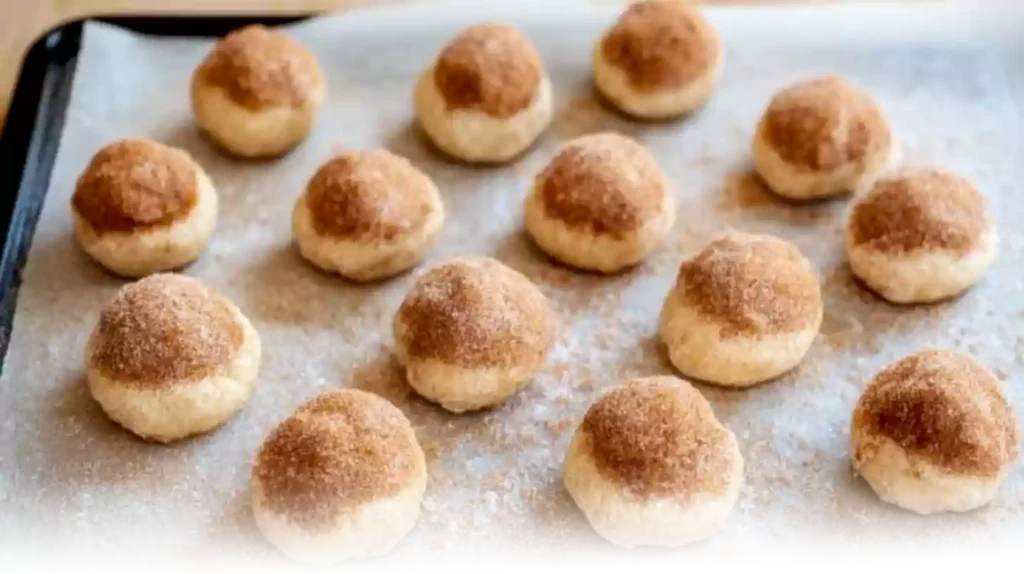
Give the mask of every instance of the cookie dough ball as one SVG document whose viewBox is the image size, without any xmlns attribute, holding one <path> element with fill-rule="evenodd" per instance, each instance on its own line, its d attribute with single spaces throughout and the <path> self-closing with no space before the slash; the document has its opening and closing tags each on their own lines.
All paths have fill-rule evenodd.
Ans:
<svg viewBox="0 0 1024 574">
<path fill-rule="evenodd" d="M 415 89 L 415 102 L 418 121 L 423 130 L 439 149 L 454 157 L 470 163 L 499 163 L 511 160 L 527 149 L 548 126 L 552 116 L 551 86 L 539 56 L 527 37 L 509 26 L 493 24 L 471 26 L 463 31 L 442 50 L 435 63 L 421 74 Z"/>
<path fill-rule="evenodd" d="M 851 429 L 851 452 L 853 467 L 884 501 L 923 514 L 947 511 L 967 511 L 986 505 L 996 496 L 999 485 L 1008 472 L 1018 453 L 1020 436 L 1015 411 L 1004 394 L 1001 383 L 992 372 L 969 355 L 951 350 L 926 350 L 897 361 L 884 369 L 866 386 L 853 414 Z"/>
<path fill-rule="evenodd" d="M 868 193 L 857 199 L 852 207 L 846 234 L 846 248 L 852 270 L 869 287 L 887 300 L 897 303 L 920 303 L 937 301 L 957 295 L 979 281 L 996 256 L 998 238 L 983 199 L 970 182 L 955 174 L 935 169 L 915 169 L 880 180 Z"/>
<path fill-rule="evenodd" d="M 757 127 L 752 146 L 754 163 L 759 175 L 776 194 L 794 200 L 811 200 L 834 196 L 867 188 L 890 163 L 895 155 L 895 147 L 888 122 L 871 96 L 838 77 L 826 77 L 796 84 L 777 93 L 772 99 Z"/>
<path fill-rule="evenodd" d="M 525 227 L 540 248 L 563 263 L 582 269 L 604 272 L 614 272 L 636 264 L 649 255 L 664 239 L 675 221 L 675 202 L 668 181 L 649 152 L 634 140 L 612 133 L 580 137 L 568 143 L 536 178 L 533 188 L 525 203 Z"/>
<path fill-rule="evenodd" d="M 412 530 L 417 520 L 427 481 L 425 458 L 409 421 L 394 405 L 377 395 L 357 390 L 331 390 L 303 404 L 266 438 L 257 455 L 251 483 L 253 511 L 257 526 L 267 540 L 291 558 L 304 563 L 323 565 L 386 554 Z"/>
<path fill-rule="evenodd" d="M 325 94 L 325 83 L 317 58 L 302 45 L 284 33 L 258 25 L 251 25 L 231 33 L 218 42 L 194 73 L 191 86 L 192 105 L 196 123 L 210 138 L 227 151 L 241 157 L 256 158 L 277 156 L 299 144 L 310 131 Z"/>
<path fill-rule="evenodd" d="M 771 236 L 740 233 L 728 233 L 713 241 L 694 257 L 682 263 L 675 285 L 666 298 L 660 317 L 660 333 L 671 361 L 684 375 L 711 383 L 732 387 L 746 387 L 774 378 L 796 367 L 808 350 L 817 334 L 822 320 L 823 308 L 819 284 L 811 265 L 793 244 Z"/>
<path fill-rule="evenodd" d="M 78 179 L 71 203 L 76 238 L 85 252 L 110 272 L 125 277 L 137 277 L 181 267 L 197 259 L 205 248 L 216 226 L 218 210 L 218 198 L 212 183 L 203 170 L 186 152 L 146 139 L 127 139 L 108 145 L 97 152 Z"/>
<path fill-rule="evenodd" d="M 744 465 L 735 436 L 717 420 L 710 405 L 692 385 L 678 378 L 663 376 L 636 379 L 607 393 L 590 407 L 573 438 L 563 466 L 564 483 L 569 493 L 597 532 L 612 543 L 629 548 L 639 546 L 677 547 L 708 538 L 723 526 L 737 500 L 743 480 Z"/>
<path fill-rule="evenodd" d="M 454 258 L 433 268 L 418 279 L 400 306 L 393 323 L 397 357 L 404 367 L 408 383 L 420 395 L 455 413 L 491 407 L 502 403 L 527 383 L 542 364 L 553 339 L 553 316 L 545 297 L 525 276 L 493 259 L 482 257 Z"/>
<path fill-rule="evenodd" d="M 259 367 L 261 351 L 259 337 L 250 323 L 230 301 L 195 278 L 174 274 L 157 274 L 122 287 L 102 311 L 88 344 L 86 360 L 86 374 L 91 394 L 111 419 L 144 439 L 166 443 L 209 431 L 227 420 L 244 406 L 252 393 Z"/>
<path fill-rule="evenodd" d="M 593 54 L 593 70 L 596 87 L 604 97 L 623 112 L 640 118 L 661 119 L 677 116 L 695 111 L 706 103 L 721 73 L 723 56 L 721 42 L 716 32 L 698 9 L 678 0 L 648 0 L 632 4 L 598 43 Z"/>
<path fill-rule="evenodd" d="M 395 275 L 417 264 L 432 246 L 443 225 L 445 212 L 439 192 L 431 180 L 405 159 L 383 149 L 365 152 L 348 152 L 331 159 L 318 170 L 297 202 L 293 212 L 293 229 L 301 254 L 319 268 L 358 281 L 372 281 Z"/>
</svg>

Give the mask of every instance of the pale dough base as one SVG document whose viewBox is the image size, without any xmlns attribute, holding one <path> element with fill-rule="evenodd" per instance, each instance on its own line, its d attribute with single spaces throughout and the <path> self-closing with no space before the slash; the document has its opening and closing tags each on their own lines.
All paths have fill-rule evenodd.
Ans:
<svg viewBox="0 0 1024 574">
<path fill-rule="evenodd" d="M 533 101 L 525 108 L 509 118 L 495 118 L 476 110 L 450 109 L 434 81 L 434 71 L 432 66 L 420 75 L 415 88 L 415 104 L 418 122 L 422 129 L 439 149 L 454 157 L 470 163 L 501 163 L 509 161 L 525 151 L 550 124 L 553 110 L 550 80 L 544 76 Z"/>
<path fill-rule="evenodd" d="M 683 375 L 706 382 L 729 387 L 747 387 L 777 377 L 794 368 L 799 364 L 809 349 L 818 332 L 822 317 L 821 311 L 812 325 L 795 332 L 754 338 L 743 336 L 722 338 L 720 325 L 707 319 L 696 309 L 684 301 L 674 287 L 665 300 L 659 321 L 659 332 L 672 363 Z"/>
<path fill-rule="evenodd" d="M 723 493 L 697 493 L 689 502 L 667 498 L 641 500 L 627 490 L 603 477 L 594 462 L 588 433 L 579 429 L 571 442 L 563 467 L 563 479 L 567 490 L 597 533 L 614 544 L 628 548 L 640 546 L 677 547 L 708 538 L 723 527 L 738 498 L 744 472 L 742 457 L 733 434 L 728 432 L 732 446 L 733 470 Z"/>
<path fill-rule="evenodd" d="M 846 239 L 848 257 L 853 273 L 878 294 L 891 302 L 904 304 L 934 302 L 950 298 L 968 289 L 979 281 L 996 257 L 998 242 L 997 233 L 993 230 L 983 235 L 978 246 L 966 255 L 940 250 L 917 250 L 904 254 L 889 254 L 880 252 L 867 245 L 855 246 L 848 230 Z"/>
<path fill-rule="evenodd" d="M 392 497 L 377 499 L 357 506 L 338 518 L 330 528 L 312 532 L 305 530 L 286 518 L 273 512 L 267 506 L 261 482 L 254 477 L 251 484 L 253 513 L 257 526 L 265 538 L 286 555 L 299 562 L 314 565 L 328 565 L 350 560 L 369 558 L 384 555 L 394 548 L 414 527 L 419 516 L 422 499 L 426 488 L 426 474 L 422 473 L 414 482 Z"/>
<path fill-rule="evenodd" d="M 861 429 L 853 429 L 851 443 L 852 462 L 854 469 L 884 501 L 921 514 L 926 514 L 949 511 L 960 512 L 972 510 L 988 504 L 996 496 L 1005 472 L 995 477 L 970 476 L 953 474 L 930 463 L 920 457 L 912 455 L 887 438 L 873 435 Z"/>
<path fill-rule="evenodd" d="M 136 278 L 159 272 L 177 269 L 197 259 L 205 248 L 216 227 L 218 212 L 218 197 L 211 181 L 200 169 L 197 173 L 197 200 L 190 213 L 183 219 L 166 226 L 128 232 L 106 232 L 98 235 L 93 227 L 75 211 L 74 216 L 76 238 L 86 253 L 110 272 L 123 277 Z"/>
<path fill-rule="evenodd" d="M 421 228 L 410 234 L 393 241 L 357 241 L 320 235 L 313 226 L 313 219 L 304 195 L 296 202 L 292 220 L 295 239 L 302 256 L 314 265 L 326 271 L 337 273 L 354 281 L 374 281 L 395 275 L 412 267 L 420 262 L 433 245 L 442 228 L 445 218 L 445 211 L 438 192 L 434 187 L 432 201 L 433 209 Z"/>
<path fill-rule="evenodd" d="M 619 68 L 611 63 L 605 57 L 599 41 L 592 54 L 592 62 L 595 86 L 602 96 L 623 112 L 632 116 L 645 119 L 667 119 L 694 112 L 706 104 L 721 74 L 723 58 L 719 57 L 712 67 L 707 70 L 705 74 L 678 88 L 652 91 L 637 91 L 630 83 L 627 75 Z"/>
<path fill-rule="evenodd" d="M 219 87 L 196 81 L 192 87 L 192 102 L 196 123 L 210 138 L 227 151 L 240 157 L 259 158 L 278 156 L 298 145 L 310 132 L 324 96 L 324 87 L 312 94 L 301 107 L 279 106 L 258 110 L 250 110 L 236 103 Z"/>
<path fill-rule="evenodd" d="M 535 187 L 525 201 L 525 225 L 528 232 L 539 247 L 557 260 L 576 268 L 607 273 L 615 272 L 634 265 L 652 253 L 664 239 L 675 221 L 675 201 L 670 190 L 666 195 L 658 213 L 639 229 L 619 237 L 608 235 L 595 235 L 589 231 L 571 228 L 563 222 L 547 215 L 538 191 Z"/>
<path fill-rule="evenodd" d="M 224 365 L 216 375 L 193 381 L 178 381 L 154 388 L 143 383 L 126 382 L 111 379 L 90 364 L 86 371 L 90 393 L 111 419 L 135 434 L 145 439 L 163 443 L 168 443 L 211 430 L 226 421 L 245 405 L 252 393 L 259 370 L 261 347 L 257 332 L 237 308 L 231 305 L 235 319 L 244 330 L 243 341 L 230 363 Z M 88 358 L 99 342 L 91 339 L 87 353 Z"/>
<path fill-rule="evenodd" d="M 861 162 L 844 164 L 834 170 L 826 172 L 816 171 L 789 163 L 780 156 L 765 136 L 763 121 L 758 126 L 752 145 L 753 162 L 759 175 L 773 192 L 788 199 L 801 201 L 827 198 L 851 192 L 860 193 L 870 188 L 884 171 L 899 160 L 899 146 L 894 143 L 873 155 L 865 157 Z"/>
</svg>

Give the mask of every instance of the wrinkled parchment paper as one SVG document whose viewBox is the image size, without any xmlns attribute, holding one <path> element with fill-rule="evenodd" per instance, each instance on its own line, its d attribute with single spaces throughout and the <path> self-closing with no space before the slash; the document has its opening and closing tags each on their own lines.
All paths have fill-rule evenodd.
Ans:
<svg viewBox="0 0 1024 574">
<path fill-rule="evenodd" d="M 670 373 L 656 342 L 656 317 L 681 259 L 727 228 L 775 233 L 798 244 L 820 273 L 827 308 L 821 333 L 800 369 L 770 384 L 740 392 L 701 387 L 720 417 L 739 437 L 747 468 L 746 486 L 727 528 L 700 549 L 729 549 L 798 539 L 840 543 L 926 539 L 935 544 L 1018 540 L 1024 529 L 1024 467 L 1017 463 L 991 507 L 967 515 L 920 517 L 883 505 L 849 469 L 846 440 L 850 414 L 862 385 L 885 363 L 926 345 L 947 345 L 975 353 L 1004 379 L 1015 405 L 1024 411 L 1024 223 L 1021 69 L 1010 64 L 1021 48 L 1005 41 L 1015 27 L 965 16 L 968 11 L 889 7 L 708 10 L 727 44 L 725 73 L 708 108 L 683 121 L 661 124 L 634 123 L 602 107 L 589 86 L 588 57 L 593 41 L 618 10 L 607 5 L 529 2 L 368 10 L 306 22 L 291 30 L 318 55 L 331 86 L 314 134 L 294 153 L 273 162 L 245 162 L 223 156 L 195 131 L 186 90 L 191 72 L 210 47 L 209 40 L 147 38 L 97 23 L 87 25 L 59 154 L 20 290 L 10 346 L 0 381 L 0 546 L 82 552 L 205 553 L 235 548 L 273 557 L 256 532 L 249 509 L 248 483 L 253 456 L 264 436 L 299 404 L 322 389 L 357 386 L 393 400 L 409 416 L 428 455 L 430 483 L 417 530 L 399 547 L 398 554 L 511 546 L 612 552 L 594 536 L 560 484 L 559 467 L 572 432 L 586 407 L 601 391 L 632 376 Z M 145 444 L 108 421 L 86 391 L 82 351 L 102 305 L 122 283 L 91 262 L 74 243 L 68 202 L 76 176 L 100 145 L 129 136 L 147 136 L 188 150 L 208 171 L 222 196 L 219 226 L 206 253 L 185 271 L 224 291 L 250 317 L 262 337 L 264 357 L 257 390 L 245 410 L 216 432 L 172 446 Z M 529 388 L 497 410 L 455 417 L 409 394 L 392 355 L 390 320 L 416 272 L 366 287 L 319 273 L 301 260 L 291 242 L 290 213 L 293 202 L 317 166 L 341 149 L 376 147 L 402 154 L 434 178 L 451 215 L 427 266 L 458 254 L 489 254 L 526 273 L 549 296 L 560 320 L 560 334 L 546 366 Z M 755 121 L 775 88 L 820 73 L 840 73 L 873 92 L 891 120 L 908 162 L 939 164 L 975 180 L 993 208 L 1002 236 L 1001 255 L 982 284 L 954 302 L 916 308 L 891 307 L 855 285 L 845 264 L 840 236 L 847 200 L 792 206 L 769 196 L 750 171 L 748 146 Z M 649 146 L 671 178 L 679 199 L 679 220 L 664 247 L 636 270 L 610 278 L 576 273 L 553 264 L 531 246 L 521 231 L 521 202 L 533 176 L 564 140 L 600 130 L 622 131 Z M 411 90 L 416 74 L 460 27 L 482 20 L 503 20 L 520 27 L 536 41 L 557 91 L 554 125 L 537 146 L 512 166 L 484 169 L 452 164 L 431 150 L 412 125 Z"/>
</svg>

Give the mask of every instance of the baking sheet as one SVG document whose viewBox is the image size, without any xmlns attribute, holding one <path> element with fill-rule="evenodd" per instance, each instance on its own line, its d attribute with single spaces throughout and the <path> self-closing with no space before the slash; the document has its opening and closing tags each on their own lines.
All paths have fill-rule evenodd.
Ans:
<svg viewBox="0 0 1024 574">
<path fill-rule="evenodd" d="M 221 156 L 193 127 L 187 95 L 189 75 L 211 45 L 207 40 L 145 38 L 101 24 L 87 24 L 60 151 L 24 275 L 0 389 L 0 547 L 80 553 L 170 553 L 201 556 L 233 548 L 275 557 L 260 541 L 249 512 L 248 482 L 253 455 L 267 432 L 303 401 L 326 388 L 357 387 L 392 399 L 410 417 L 429 459 L 429 485 L 418 527 L 398 549 L 398 555 L 477 548 L 586 549 L 594 555 L 613 552 L 593 535 L 560 484 L 559 467 L 573 430 L 586 407 L 601 391 L 630 377 L 671 372 L 657 346 L 657 314 L 680 261 L 726 228 L 773 233 L 798 244 L 820 272 L 826 307 L 822 332 L 800 369 L 770 384 L 740 392 L 701 387 L 723 422 L 737 434 L 747 466 L 746 485 L 726 529 L 698 549 L 713 551 L 797 541 L 878 543 L 911 540 L 942 545 L 1015 541 L 1024 533 L 1024 472 L 1017 463 L 994 503 L 978 513 L 921 518 L 883 505 L 849 470 L 846 445 L 849 416 L 863 383 L 885 363 L 925 345 L 947 345 L 973 352 L 1005 379 L 1014 404 L 1024 410 L 1024 232 L 1024 203 L 1020 199 L 1024 88 L 1020 68 L 1012 66 L 1019 10 L 981 19 L 969 7 L 744 8 L 707 10 L 726 42 L 726 71 L 707 109 L 682 121 L 657 125 L 631 122 L 604 108 L 590 89 L 588 66 L 591 44 L 616 15 L 618 6 L 572 2 L 416 6 L 355 12 L 296 25 L 291 31 L 317 54 L 331 86 L 315 132 L 296 152 L 273 162 L 244 162 Z M 246 409 L 215 433 L 167 447 L 143 443 L 109 422 L 89 396 L 83 378 L 83 349 L 102 305 L 122 283 L 95 266 L 74 244 L 68 203 L 77 174 L 100 145 L 129 136 L 147 136 L 187 149 L 206 168 L 221 194 L 220 222 L 207 252 L 186 271 L 228 294 L 251 319 L 262 337 L 264 356 L 258 388 Z M 794 207 L 770 197 L 750 172 L 748 145 L 755 121 L 775 88 L 820 73 L 840 73 L 873 92 L 891 119 L 908 161 L 950 167 L 975 181 L 992 206 L 1002 234 L 1001 254 L 983 283 L 955 302 L 913 309 L 889 306 L 857 287 L 844 264 L 841 235 L 846 200 Z M 560 321 L 560 334 L 546 366 L 527 389 L 501 408 L 477 414 L 453 416 L 409 394 L 392 354 L 390 319 L 418 270 L 452 256 L 471 253 L 492 255 L 530 276 L 550 298 Z M 620 131 L 648 145 L 674 184 L 679 201 L 679 220 L 664 247 L 637 269 L 612 278 L 576 273 L 555 265 L 530 246 L 521 229 L 521 202 L 534 175 L 564 140 L 602 130 Z M 407 157 L 435 180 L 449 209 L 447 227 L 424 267 L 390 281 L 365 287 L 319 273 L 301 260 L 292 244 L 289 216 L 293 202 L 317 166 L 341 149 L 385 147 Z M 482 169 L 452 164 L 432 151 L 412 126 L 411 90 L 415 76 L 458 29 L 483 20 L 505 20 L 529 33 L 543 56 L 557 93 L 555 122 L 540 144 L 512 166 Z"/>
</svg>

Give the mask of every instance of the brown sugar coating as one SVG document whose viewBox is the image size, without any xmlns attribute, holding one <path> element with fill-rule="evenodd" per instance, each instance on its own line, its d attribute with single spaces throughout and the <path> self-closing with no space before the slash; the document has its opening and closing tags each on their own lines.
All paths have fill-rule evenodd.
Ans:
<svg viewBox="0 0 1024 574">
<path fill-rule="evenodd" d="M 817 171 L 831 171 L 845 164 L 860 162 L 890 146 L 891 136 L 887 121 L 874 101 L 868 94 L 854 87 L 840 77 L 831 76 L 795 84 L 777 93 L 771 101 L 761 121 L 761 132 L 778 155 L 788 163 Z"/>
<path fill-rule="evenodd" d="M 227 300 L 195 278 L 174 274 L 156 274 L 124 286 L 103 309 L 92 338 L 89 366 L 98 370 L 107 378 L 148 388 L 158 388 L 178 382 L 195 380 L 213 375 L 231 361 L 243 342 L 244 332 Z"/>
<path fill-rule="evenodd" d="M 493 117 L 504 118 L 511 117 L 529 106 L 535 97 L 544 73 L 540 57 L 527 37 L 512 27 L 498 24 L 482 24 L 465 29 L 441 51 L 433 71 L 434 81 L 450 109 L 474 109 Z"/>
<path fill-rule="evenodd" d="M 187 153 L 147 139 L 128 139 L 109 144 L 97 152 L 78 179 L 72 201 L 73 209 L 99 235 L 111 232 L 129 232 L 169 225 L 186 217 L 198 200 L 198 167 Z"/>
<path fill-rule="evenodd" d="M 433 185 L 429 178 L 405 159 L 383 149 L 365 152 L 348 152 L 331 159 L 318 170 L 307 186 L 306 202 L 311 213 L 314 227 L 318 234 L 364 241 L 390 241 L 415 231 L 421 227 L 435 208 L 433 201 Z"/>
<path fill-rule="evenodd" d="M 266 437 L 257 455 L 254 473 L 271 511 L 311 530 L 332 527 L 342 515 L 359 505 L 373 500 L 395 496 L 425 476 L 426 469 L 424 455 L 408 420 L 401 411 L 385 399 L 364 391 L 346 389 L 326 391 L 305 403 Z"/>
<path fill-rule="evenodd" d="M 605 59 L 625 73 L 632 87 L 638 90 L 653 90 L 682 87 L 708 73 L 721 56 L 720 41 L 712 26 L 697 9 L 679 0 L 649 0 L 632 4 L 602 39 L 601 49 Z"/>
<path fill-rule="evenodd" d="M 411 356 L 432 359 L 469 368 L 500 367 L 536 364 L 542 361 L 553 340 L 554 322 L 552 312 L 545 297 L 525 276 L 493 259 L 482 257 L 465 257 L 450 260 L 431 269 L 418 279 L 402 303 L 395 320 L 405 326 L 404 340 L 399 341 Z"/>
<path fill-rule="evenodd" d="M 870 192 L 854 205 L 849 224 L 849 231 L 853 245 L 867 245 L 876 250 L 897 253 L 920 249 L 941 249 L 964 253 L 975 247 L 990 225 L 983 198 L 969 182 L 958 175 L 938 170 L 920 170 L 907 172 L 878 182 Z"/>
<path fill-rule="evenodd" d="M 820 318 L 823 309 L 820 288 L 811 265 L 793 244 L 771 236 L 739 233 L 728 233 L 713 241 L 694 257 L 681 265 L 676 288 L 686 301 L 708 318 L 722 324 L 722 337 L 749 336 L 789 333 L 806 328 Z"/>
<path fill-rule="evenodd" d="M 197 69 L 193 81 L 193 92 L 200 82 L 222 88 L 235 103 L 253 110 L 279 106 L 301 107 L 323 88 L 324 80 L 316 57 L 301 44 L 284 33 L 269 29 L 261 25 L 250 25 L 230 33 L 218 42 Z"/>
<path fill-rule="evenodd" d="M 638 497 L 673 497 L 685 500 L 693 495 L 719 492 L 725 489 L 738 461 L 733 455 L 733 444 L 728 432 L 717 420 L 709 404 L 692 385 L 674 377 L 661 376 L 636 379 L 608 393 L 592 405 L 584 418 L 580 429 L 589 435 L 592 455 L 599 471 L 606 479 L 616 482 Z"/>
<path fill-rule="evenodd" d="M 572 227 L 584 228 L 593 233 L 620 236 L 637 230 L 658 213 L 665 201 L 669 192 L 667 180 L 651 154 L 643 146 L 628 138 L 614 133 L 604 133 L 578 138 L 568 143 L 537 177 L 536 187 L 547 215 Z"/>
<path fill-rule="evenodd" d="M 948 471 L 973 476 L 996 476 L 1017 456 L 1020 438 L 1015 413 L 1003 393 L 995 375 L 971 356 L 951 350 L 927 350 L 902 359 L 883 369 L 865 388 L 853 415 L 853 429 L 888 438 L 902 448 Z M 862 455 L 853 453 L 858 460 Z"/>
</svg>

